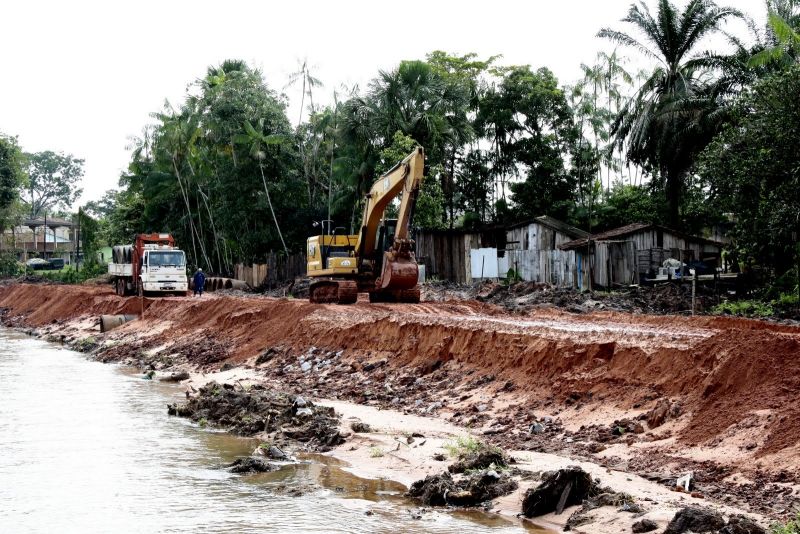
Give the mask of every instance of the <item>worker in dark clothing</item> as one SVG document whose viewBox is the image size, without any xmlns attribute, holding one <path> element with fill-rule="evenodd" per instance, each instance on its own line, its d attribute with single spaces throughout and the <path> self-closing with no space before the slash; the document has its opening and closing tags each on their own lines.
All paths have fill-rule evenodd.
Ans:
<svg viewBox="0 0 800 534">
<path fill-rule="evenodd" d="M 202 297 L 205 281 L 205 276 L 202 270 L 202 268 L 198 268 L 196 272 L 193 277 L 194 295 Z"/>
</svg>

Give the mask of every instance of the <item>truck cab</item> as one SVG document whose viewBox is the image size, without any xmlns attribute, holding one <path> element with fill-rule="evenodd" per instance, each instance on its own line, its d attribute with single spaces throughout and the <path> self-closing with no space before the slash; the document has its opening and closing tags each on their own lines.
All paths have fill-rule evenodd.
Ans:
<svg viewBox="0 0 800 534">
<path fill-rule="evenodd" d="M 157 245 L 145 245 L 141 262 L 140 280 L 143 291 L 150 292 L 184 292 L 188 290 L 188 281 L 186 273 L 186 261 L 184 251 Z"/>
</svg>

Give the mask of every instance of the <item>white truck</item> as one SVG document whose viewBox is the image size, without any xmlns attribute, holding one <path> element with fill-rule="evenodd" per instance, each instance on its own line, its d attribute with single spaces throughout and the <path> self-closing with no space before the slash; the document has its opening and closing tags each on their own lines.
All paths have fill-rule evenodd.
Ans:
<svg viewBox="0 0 800 534">
<path fill-rule="evenodd" d="M 138 234 L 133 245 L 116 246 L 112 248 L 112 263 L 108 263 L 108 273 L 113 276 L 116 293 L 121 296 L 136 294 L 153 293 L 186 295 L 188 288 L 188 280 L 186 270 L 186 259 L 183 251 L 175 247 L 174 238 L 168 233 Z"/>
</svg>

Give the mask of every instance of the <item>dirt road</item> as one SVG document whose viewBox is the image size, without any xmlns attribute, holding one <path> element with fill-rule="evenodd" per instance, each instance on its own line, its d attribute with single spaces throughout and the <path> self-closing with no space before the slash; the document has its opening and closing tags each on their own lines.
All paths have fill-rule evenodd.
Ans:
<svg viewBox="0 0 800 534">
<path fill-rule="evenodd" d="M 738 504 L 773 517 L 785 517 L 798 502 L 797 485 L 800 467 L 800 328 L 741 319 L 634 315 L 608 312 L 578 315 L 547 308 L 513 316 L 494 306 L 469 300 L 405 305 L 379 305 L 360 302 L 352 306 L 314 305 L 301 300 L 211 295 L 202 298 L 124 299 L 101 287 L 9 285 L 0 287 L 0 302 L 5 324 L 38 328 L 40 332 L 95 347 L 99 358 L 168 367 L 180 362 L 209 371 L 243 366 L 264 377 L 321 398 L 334 398 L 437 417 L 471 428 L 509 449 L 566 453 L 657 479 L 693 470 L 699 489 L 712 499 Z M 93 321 L 100 314 L 138 313 L 143 306 L 145 318 L 100 336 Z"/>
</svg>

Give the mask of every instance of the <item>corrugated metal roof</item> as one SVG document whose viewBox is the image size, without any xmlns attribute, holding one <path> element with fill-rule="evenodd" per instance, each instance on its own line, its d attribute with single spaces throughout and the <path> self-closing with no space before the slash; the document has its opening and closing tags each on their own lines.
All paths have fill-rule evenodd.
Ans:
<svg viewBox="0 0 800 534">
<path fill-rule="evenodd" d="M 541 224 L 575 239 L 580 238 L 587 237 L 591 234 L 585 231 L 554 218 L 547 215 L 543 215 L 535 218 L 524 221 L 508 226 L 507 229 L 511 229 L 536 223 Z"/>
<path fill-rule="evenodd" d="M 723 243 L 698 236 L 695 236 L 667 228 L 659 225 L 646 223 L 633 223 L 631 224 L 588 236 L 565 243 L 558 247 L 563 250 L 571 250 L 587 246 L 589 239 L 592 241 L 607 241 L 615 238 L 624 237 L 641 231 L 653 229 L 659 229 L 665 232 L 671 233 L 682 238 L 697 242 L 715 245 L 722 247 Z"/>
</svg>

